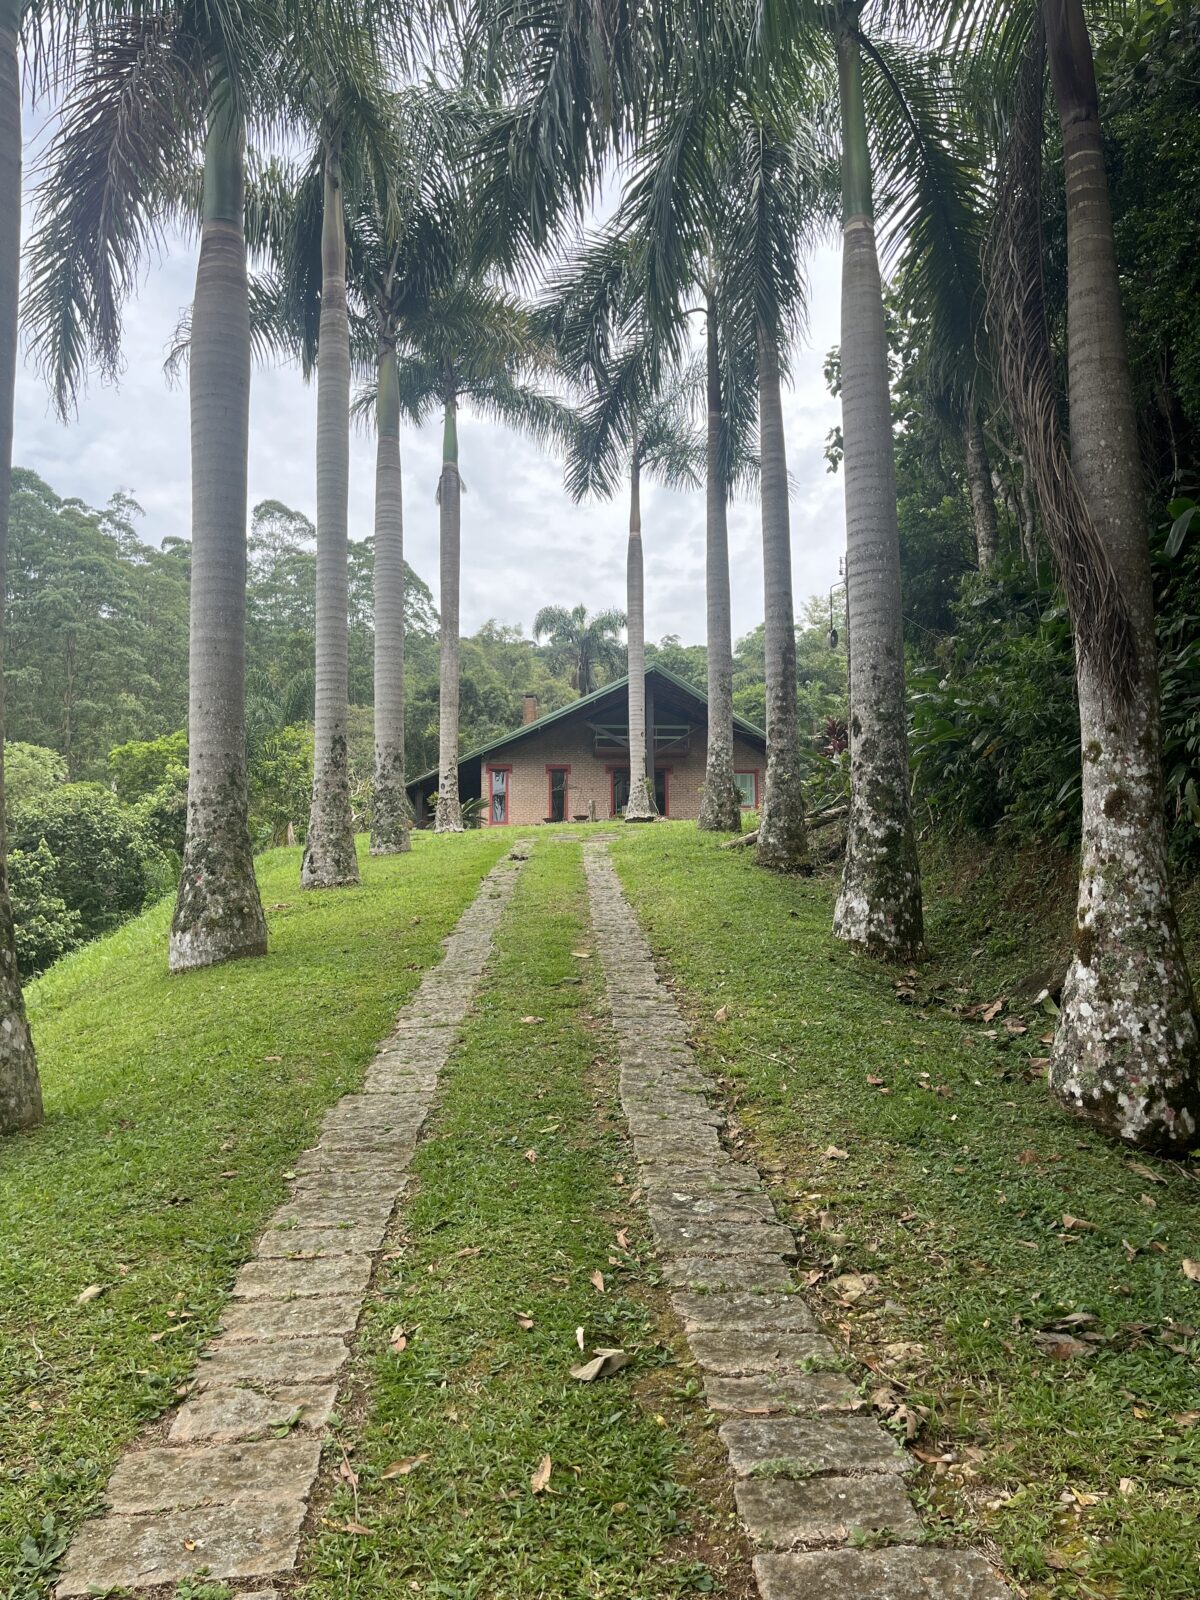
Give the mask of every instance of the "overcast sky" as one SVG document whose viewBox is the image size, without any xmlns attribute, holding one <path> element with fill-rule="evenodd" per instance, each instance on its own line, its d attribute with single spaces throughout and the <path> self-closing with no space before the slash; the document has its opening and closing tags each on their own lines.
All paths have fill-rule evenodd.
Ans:
<svg viewBox="0 0 1200 1600">
<path fill-rule="evenodd" d="M 187 244 L 175 241 L 148 274 L 124 321 L 124 374 L 115 388 L 93 380 L 69 426 L 56 420 L 39 375 L 27 364 L 18 377 L 14 461 L 39 473 L 57 492 L 101 507 L 118 488 L 132 494 L 145 510 L 141 536 L 152 543 L 189 533 L 189 446 L 186 386 L 172 389 L 162 375 L 164 352 L 191 293 L 196 259 Z M 528 629 L 543 604 L 624 608 L 626 506 L 618 501 L 575 506 L 563 493 L 560 465 L 518 435 L 466 412 L 460 420 L 460 463 L 464 483 L 462 613 L 464 633 L 491 618 Z M 784 396 L 789 468 L 793 479 L 792 530 L 794 584 L 797 606 L 835 581 L 844 538 L 841 479 L 828 474 L 821 452 L 839 411 L 822 381 L 823 354 L 838 338 L 838 258 L 826 249 L 811 263 L 811 337 L 795 361 L 794 388 Z M 704 493 L 678 494 L 648 484 L 642 489 L 648 638 L 677 634 L 686 644 L 704 641 Z M 251 408 L 249 500 L 276 499 L 315 517 L 315 390 L 291 367 L 255 369 Z M 406 557 L 437 595 L 437 485 L 440 468 L 440 427 L 431 425 L 402 435 Z M 757 506 L 741 502 L 730 509 L 730 546 L 735 637 L 758 625 L 764 615 Z M 357 432 L 352 439 L 350 533 L 361 540 L 372 530 L 374 452 L 370 439 Z"/>
</svg>

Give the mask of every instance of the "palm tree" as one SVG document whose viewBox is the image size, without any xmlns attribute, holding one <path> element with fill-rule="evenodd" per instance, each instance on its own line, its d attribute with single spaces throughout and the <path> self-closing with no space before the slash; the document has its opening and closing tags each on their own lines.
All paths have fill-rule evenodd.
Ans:
<svg viewBox="0 0 1200 1600">
<path fill-rule="evenodd" d="M 27 320 L 61 412 L 69 409 L 92 357 L 112 376 L 119 366 L 122 301 L 137 281 L 144 256 L 167 222 L 200 223 L 200 250 L 191 320 L 192 540 L 188 819 L 184 858 L 168 949 L 173 972 L 266 951 L 266 928 L 254 874 L 249 828 L 245 746 L 245 668 L 246 482 L 251 349 L 245 235 L 245 133 L 249 112 L 275 114 L 284 99 L 280 72 L 298 37 L 318 37 L 320 47 L 336 48 L 340 28 L 310 29 L 301 0 L 260 0 L 250 7 L 196 7 L 179 0 L 117 19 L 91 45 L 63 103 L 60 130 L 52 146 L 31 257 Z M 192 183 L 194 156 L 203 150 L 203 183 Z"/>
<path fill-rule="evenodd" d="M 0 343 L 0 582 L 3 577 L 10 505 L 14 404 L 18 342 L 18 308 L 20 265 L 22 130 L 18 37 L 22 8 L 20 0 L 0 0 Z M 37 1124 L 43 1117 L 41 1090 L 18 970 L 12 914 L 7 884 L 3 776 L 3 591 L 0 587 L 0 1135 Z"/>
<path fill-rule="evenodd" d="M 419 422 L 436 407 L 442 413 L 442 470 L 439 481 L 440 589 L 439 787 L 435 810 L 435 832 L 463 831 L 458 779 L 460 635 L 461 503 L 463 487 L 459 469 L 458 407 L 465 400 L 475 411 L 523 431 L 541 445 L 550 445 L 570 439 L 576 422 L 572 410 L 528 380 L 547 369 L 550 352 L 521 300 L 488 284 L 462 264 L 461 253 L 456 268 L 426 295 L 416 295 L 402 322 L 399 384 L 402 409 Z M 447 259 L 455 259 L 457 240 L 448 243 Z"/>
<path fill-rule="evenodd" d="M 1200 1028 L 1173 908 L 1163 807 L 1159 694 L 1148 539 L 1132 389 L 1128 370 L 1093 60 L 1084 13 L 1077 0 L 1044 0 L 1041 10 L 1054 93 L 1063 133 L 1066 192 L 1069 460 L 1057 429 L 1056 382 L 1041 294 L 1040 227 L 1041 120 L 1046 69 L 1038 30 L 1022 68 L 1012 135 L 1001 167 L 989 261 L 989 319 L 996 325 L 997 373 L 1035 488 L 1041 520 L 1062 574 L 1074 633 L 1083 757 L 1083 831 L 1075 952 L 1065 981 L 1049 1074 L 1052 1091 L 1068 1108 L 1124 1141 L 1147 1148 L 1180 1150 L 1193 1145 L 1200 1116 Z"/>
<path fill-rule="evenodd" d="M 557 273 L 539 316 L 553 339 L 562 367 L 582 397 L 581 416 L 567 458 L 566 487 L 576 501 L 594 493 L 611 498 L 623 481 L 628 484 L 629 510 L 626 571 L 626 609 L 630 772 L 625 821 L 644 821 L 656 816 L 652 770 L 648 771 L 645 699 L 645 607 L 640 485 L 646 472 L 673 488 L 691 488 L 699 483 L 700 446 L 687 419 L 686 396 L 680 387 L 668 391 L 664 379 L 670 344 L 647 319 L 636 273 L 637 251 L 619 223 L 594 238 Z"/>
<path fill-rule="evenodd" d="M 624 655 L 618 636 L 619 630 L 626 625 L 625 613 L 611 609 L 589 615 L 585 605 L 578 605 L 568 611 L 565 607 L 552 605 L 540 609 L 533 622 L 533 637 L 538 642 L 547 637 L 553 658 L 558 662 L 569 664 L 571 684 L 582 697 L 590 694 L 598 685 L 602 673 L 606 679 L 618 676 L 625 664 Z"/>
</svg>

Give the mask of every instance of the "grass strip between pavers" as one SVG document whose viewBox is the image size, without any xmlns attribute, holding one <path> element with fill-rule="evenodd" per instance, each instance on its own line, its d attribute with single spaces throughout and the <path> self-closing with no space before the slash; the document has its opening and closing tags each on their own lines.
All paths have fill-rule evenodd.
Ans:
<svg viewBox="0 0 1200 1600">
<path fill-rule="evenodd" d="M 523 869 L 462 1040 L 443 1076 L 441 1098 L 413 1164 L 417 1182 L 399 1212 L 401 1226 L 368 1308 L 340 1438 L 346 1465 L 335 1448 L 326 1476 L 337 1486 L 319 1510 L 302 1586 L 305 1596 L 444 1596 L 462 1600 L 630 1600 L 707 1593 L 746 1595 L 748 1564 L 734 1525 L 723 1453 L 700 1405 L 650 1265 L 648 1225 L 633 1193 L 634 1169 L 615 1092 L 611 1035 L 595 1018 L 603 983 L 588 931 L 580 850 L 547 842 Z M 596 1345 L 626 1350 L 631 1366 L 594 1384 L 575 1380 L 569 1370 L 585 1360 L 575 1338 L 583 1327 L 588 1357 Z M 550 1478 L 539 1494 L 531 1484 L 547 1456 Z"/>
<path fill-rule="evenodd" d="M 0 1142 L 0 1594 L 44 1595 L 70 1531 L 96 1504 L 121 1448 L 171 1404 L 224 1304 L 234 1274 L 286 1187 L 283 1175 L 299 1150 L 311 1143 L 324 1109 L 360 1084 L 366 1062 L 491 867 L 513 840 L 484 832 L 450 840 L 417 835 L 411 855 L 370 859 L 361 840 L 362 887 L 307 894 L 299 888 L 300 851 L 275 850 L 257 864 L 272 939 L 269 956 L 175 977 L 166 975 L 167 902 L 53 967 L 27 994 L 48 1112 L 43 1128 Z"/>
<path fill-rule="evenodd" d="M 1110 1145 L 1054 1106 L 1031 1058 L 1045 1054 L 1049 1017 L 1020 1036 L 913 1002 L 894 969 L 849 953 L 829 933 L 836 878 L 782 879 L 685 823 L 626 831 L 612 848 L 620 876 L 714 1076 L 722 1076 L 755 1155 L 777 1181 L 784 1214 L 799 1223 L 818 1308 L 875 1372 L 884 1407 L 907 1407 L 921 1431 L 916 1443 L 933 1533 L 994 1552 L 1032 1596 L 1068 1600 L 1196 1600 L 1200 1584 L 1200 1288 L 1183 1272 L 1184 1259 L 1200 1259 L 1200 1188 L 1195 1173 Z M 915 984 L 937 988 L 937 947 Z"/>
</svg>

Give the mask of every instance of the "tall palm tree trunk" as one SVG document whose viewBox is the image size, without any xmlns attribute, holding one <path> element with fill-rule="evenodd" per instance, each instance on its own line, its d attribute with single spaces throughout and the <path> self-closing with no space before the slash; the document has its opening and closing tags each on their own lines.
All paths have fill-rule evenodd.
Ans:
<svg viewBox="0 0 1200 1600">
<path fill-rule="evenodd" d="M 721 464 L 724 424 L 717 316 L 712 291 L 706 292 L 706 368 L 707 406 L 706 465 L 706 553 L 707 735 L 705 779 L 698 820 L 700 830 L 740 832 L 741 803 L 734 777 L 733 734 L 733 669 L 726 488 Z"/>
<path fill-rule="evenodd" d="M 192 318 L 190 375 L 192 523 L 189 698 L 189 780 L 185 849 L 169 944 L 169 969 L 179 971 L 267 951 L 267 931 L 255 877 L 248 818 L 245 722 L 245 652 L 247 469 L 251 354 L 244 230 L 244 125 L 229 90 L 215 90 L 205 150 L 203 221 Z"/>
<path fill-rule="evenodd" d="M 760 486 L 765 600 L 765 648 L 767 767 L 757 844 L 758 863 L 777 871 L 809 870 L 808 840 L 804 813 L 797 700 L 796 648 L 792 583 L 788 483 L 778 348 L 774 332 L 760 324 L 757 335 L 760 433 Z"/>
<path fill-rule="evenodd" d="M 1083 839 L 1074 958 L 1067 973 L 1049 1073 L 1052 1090 L 1068 1107 L 1123 1140 L 1148 1148 L 1180 1149 L 1193 1144 L 1200 1115 L 1200 1037 L 1191 987 L 1172 905 L 1162 790 L 1159 696 L 1150 565 L 1134 406 L 1127 362 L 1091 47 L 1080 0 L 1043 0 L 1052 78 L 1063 130 L 1068 254 L 1068 372 L 1072 460 L 1092 521 L 1108 555 L 1132 624 L 1135 657 L 1122 690 L 1097 668 L 1097 654 L 1076 624 L 1078 689 L 1083 757 Z"/>
<path fill-rule="evenodd" d="M 645 630 L 643 554 L 641 537 L 639 441 L 635 438 L 631 454 L 629 531 L 627 553 L 628 728 L 630 762 L 629 769 L 629 793 L 625 810 L 625 821 L 649 821 L 657 815 L 652 780 L 648 778 L 646 767 Z"/>
<path fill-rule="evenodd" d="M 886 334 L 872 211 L 870 164 L 858 42 L 851 27 L 842 27 L 838 40 L 843 137 L 843 263 L 841 325 L 842 399 L 847 550 L 847 629 L 852 666 L 849 703 L 851 790 L 846 856 L 833 925 L 834 934 L 874 954 L 910 960 L 923 949 L 921 885 L 910 810 L 899 549 Z"/>
<path fill-rule="evenodd" d="M 457 396 L 452 390 L 445 399 L 443 465 L 439 488 L 440 537 L 440 594 L 441 636 L 439 714 L 439 787 L 435 811 L 435 832 L 462 832 L 463 826 L 459 789 L 460 647 L 461 493 L 461 482 L 458 463 Z"/>
<path fill-rule="evenodd" d="M 21 202 L 21 98 L 17 46 L 20 0 L 0 0 L 0 361 L 0 1134 L 32 1126 L 42 1121 L 43 1109 L 35 1056 L 25 1012 L 18 969 L 11 907 L 7 888 L 3 780 L 3 609 L 5 593 L 5 557 L 9 515 L 18 329 Z"/>
<path fill-rule="evenodd" d="M 348 697 L 348 521 L 350 401 L 351 368 L 346 293 L 346 243 L 340 159 L 332 141 L 325 150 L 322 234 L 322 279 L 317 382 L 317 553 L 314 774 L 310 819 L 301 875 L 302 888 L 326 888 L 359 882 L 349 791 Z"/>
<path fill-rule="evenodd" d="M 997 519 L 986 443 L 973 401 L 969 404 L 964 433 L 966 469 L 976 540 L 977 562 L 980 571 L 985 571 L 995 562 L 998 551 Z"/>
<path fill-rule="evenodd" d="M 374 681 L 375 767 L 370 850 L 375 855 L 402 853 L 411 849 L 408 802 L 405 787 L 405 711 L 403 510 L 400 447 L 400 412 L 396 349 L 393 341 L 387 338 L 380 343 L 377 379 L 377 444 L 374 565 L 374 612 L 375 634 Z"/>
</svg>

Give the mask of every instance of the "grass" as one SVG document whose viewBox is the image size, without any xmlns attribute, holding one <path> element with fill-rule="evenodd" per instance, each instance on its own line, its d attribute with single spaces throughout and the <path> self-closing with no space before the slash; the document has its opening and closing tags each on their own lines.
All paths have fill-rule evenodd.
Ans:
<svg viewBox="0 0 1200 1600">
<path fill-rule="evenodd" d="M 695 1400 L 692 1374 L 681 1370 L 662 1294 L 641 1262 L 649 1231 L 635 1199 L 630 1153 L 614 1092 L 611 1041 L 593 1014 L 600 987 L 596 961 L 587 957 L 586 901 L 578 847 L 547 840 L 524 866 L 476 1007 L 447 1070 L 434 1123 L 413 1164 L 418 1180 L 367 1314 L 342 1436 L 348 1472 L 322 1515 L 302 1592 L 316 1600 L 415 1594 L 467 1600 L 673 1600 L 698 1593 L 744 1594 L 746 1573 L 719 1446 Z M 588 1347 L 620 1347 L 633 1359 L 625 1371 L 590 1384 L 574 1380 L 580 1327 Z M 536 1494 L 530 1482 L 547 1455 L 553 1465 L 547 1488 Z M 415 1470 L 387 1477 L 390 1464 L 417 1459 Z M 697 1495 L 700 1477 L 719 1501 L 707 1506 Z M 406 1332 L 403 1351 L 391 1348 L 394 1329 Z"/>
<path fill-rule="evenodd" d="M 1200 1257 L 1197 1169 L 1140 1158 L 1106 1143 L 1049 1105 L 1040 1065 L 1049 1018 L 1031 1013 L 1023 1034 L 954 1016 L 940 1002 L 966 986 L 961 947 L 922 971 L 911 992 L 895 971 L 851 954 L 829 937 L 834 880 L 792 880 L 761 873 L 747 853 L 722 851 L 688 824 L 624 833 L 614 849 L 620 875 L 694 1022 L 703 1061 L 723 1079 L 749 1143 L 776 1180 L 784 1210 L 802 1226 L 812 1288 L 831 1324 L 871 1368 L 870 1387 L 922 1430 L 917 1441 L 934 1536 L 974 1541 L 996 1554 L 1032 1595 L 1064 1600 L 1195 1600 L 1200 1549 L 1200 1415 L 1197 1411 L 1200 1287 L 1183 1276 L 1181 1259 Z M 1011 948 L 996 960 L 1021 964 Z"/>
<path fill-rule="evenodd" d="M 283 1171 L 312 1137 L 324 1108 L 357 1085 L 373 1046 L 440 951 L 440 942 L 510 840 L 482 832 L 448 843 L 421 835 L 411 856 L 381 861 L 362 856 L 363 886 L 316 895 L 298 889 L 299 850 L 278 850 L 260 860 L 259 877 L 272 935 L 269 957 L 169 979 L 165 970 L 167 903 L 56 965 L 27 994 L 46 1099 L 46 1125 L 0 1145 L 0 1593 L 42 1592 L 56 1548 L 96 1500 L 123 1445 L 171 1403 L 267 1215 L 284 1196 Z M 77 1297 L 92 1285 L 103 1292 L 82 1305 Z"/>
</svg>

